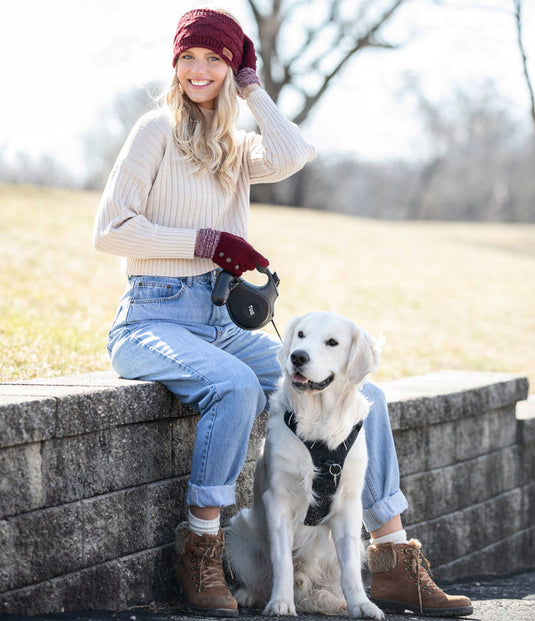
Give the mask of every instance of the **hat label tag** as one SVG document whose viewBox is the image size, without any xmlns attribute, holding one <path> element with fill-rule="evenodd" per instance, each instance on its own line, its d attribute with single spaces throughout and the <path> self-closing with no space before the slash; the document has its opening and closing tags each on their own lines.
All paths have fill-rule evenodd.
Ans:
<svg viewBox="0 0 535 621">
<path fill-rule="evenodd" d="M 222 51 L 223 55 L 225 55 L 231 62 L 233 59 L 233 54 L 227 47 L 223 47 Z"/>
</svg>

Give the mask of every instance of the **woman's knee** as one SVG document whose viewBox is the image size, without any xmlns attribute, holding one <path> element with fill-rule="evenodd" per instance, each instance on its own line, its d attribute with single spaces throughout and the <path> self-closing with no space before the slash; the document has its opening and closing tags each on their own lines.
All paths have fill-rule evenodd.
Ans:
<svg viewBox="0 0 535 621">
<path fill-rule="evenodd" d="M 362 385 L 362 392 L 371 403 L 379 405 L 386 408 L 386 396 L 383 390 L 377 385 L 369 381 Z"/>
<path fill-rule="evenodd" d="M 227 369 L 223 380 L 217 388 L 218 392 L 220 398 L 231 402 L 237 410 L 244 413 L 250 411 L 255 417 L 266 407 L 266 398 L 264 390 L 254 372 L 247 366 L 237 361 L 233 369 Z"/>
</svg>

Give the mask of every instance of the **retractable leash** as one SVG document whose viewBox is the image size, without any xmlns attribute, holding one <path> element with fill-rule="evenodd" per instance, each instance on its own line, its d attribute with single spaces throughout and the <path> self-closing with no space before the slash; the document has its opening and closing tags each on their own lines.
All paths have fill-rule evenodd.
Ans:
<svg viewBox="0 0 535 621">
<path fill-rule="evenodd" d="M 269 269 L 257 265 L 256 269 L 267 276 L 267 281 L 262 287 L 251 284 L 227 271 L 221 271 L 216 280 L 212 293 L 212 300 L 215 305 L 220 306 L 226 304 L 230 317 L 235 324 L 246 330 L 252 330 L 259 329 L 271 322 L 281 342 L 283 341 L 273 319 L 275 302 L 278 296 L 278 286 L 281 280 L 276 273 L 272 273 Z"/>
</svg>

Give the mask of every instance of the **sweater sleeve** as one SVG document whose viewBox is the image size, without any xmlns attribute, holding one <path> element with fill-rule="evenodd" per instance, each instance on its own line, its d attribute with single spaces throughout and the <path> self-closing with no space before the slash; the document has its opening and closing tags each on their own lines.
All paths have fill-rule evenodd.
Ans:
<svg viewBox="0 0 535 621">
<path fill-rule="evenodd" d="M 157 173 L 165 150 L 167 138 L 163 119 L 154 118 L 149 115 L 143 116 L 133 129 L 119 155 L 108 180 L 99 205 L 94 228 L 94 244 L 97 250 L 121 256 L 137 258 L 193 258 L 197 230 L 169 228 L 150 221 L 145 214 L 148 196 Z"/>
<path fill-rule="evenodd" d="M 248 164 L 251 183 L 275 182 L 287 178 L 299 170 L 316 156 L 314 147 L 304 140 L 298 127 L 284 116 L 264 89 L 257 89 L 248 96 L 246 101 L 254 116 L 260 130 L 260 134 L 248 133 Z"/>
</svg>

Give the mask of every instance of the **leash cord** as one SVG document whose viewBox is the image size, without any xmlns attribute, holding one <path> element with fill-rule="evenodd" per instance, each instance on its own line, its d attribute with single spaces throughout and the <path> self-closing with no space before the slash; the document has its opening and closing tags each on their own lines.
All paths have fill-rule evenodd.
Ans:
<svg viewBox="0 0 535 621">
<path fill-rule="evenodd" d="M 273 319 L 272 318 L 271 323 L 272 323 L 275 330 L 279 339 L 281 342 L 282 344 L 282 339 L 275 323 Z"/>
</svg>

